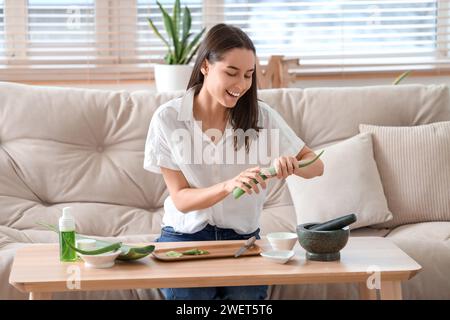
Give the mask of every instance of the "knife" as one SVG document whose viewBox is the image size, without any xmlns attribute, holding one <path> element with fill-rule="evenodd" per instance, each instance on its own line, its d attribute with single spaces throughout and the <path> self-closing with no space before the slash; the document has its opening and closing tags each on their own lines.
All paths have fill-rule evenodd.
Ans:
<svg viewBox="0 0 450 320">
<path fill-rule="evenodd" d="M 257 237 L 253 236 L 247 240 L 243 246 L 238 249 L 234 255 L 235 258 L 239 257 L 241 255 L 247 250 L 253 246 L 256 240 L 256 238 Z"/>
</svg>

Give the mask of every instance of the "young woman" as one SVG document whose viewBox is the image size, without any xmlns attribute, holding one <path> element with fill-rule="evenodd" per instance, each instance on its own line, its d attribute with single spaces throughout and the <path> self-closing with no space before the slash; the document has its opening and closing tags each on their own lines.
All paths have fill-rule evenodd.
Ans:
<svg viewBox="0 0 450 320">
<path fill-rule="evenodd" d="M 145 150 L 144 169 L 162 174 L 170 194 L 164 202 L 165 213 L 159 242 L 218 240 L 243 240 L 255 236 L 259 239 L 259 221 L 266 195 L 266 182 L 258 175 L 265 166 L 275 165 L 278 180 L 293 174 L 307 179 L 322 175 L 324 165 L 319 159 L 310 166 L 298 169 L 298 161 L 312 159 L 315 155 L 283 120 L 279 114 L 264 103 L 257 100 L 257 85 L 255 67 L 256 58 L 254 44 L 243 31 L 230 25 L 220 24 L 211 28 L 200 46 L 192 75 L 185 96 L 172 100 L 158 108 L 151 120 Z M 161 289 L 167 299 L 265 299 L 267 286 L 240 286 L 242 287 L 184 288 Z M 238 199 L 234 199 L 232 192 L 237 187 L 243 189 L 247 194 Z M 253 178 L 260 183 L 255 184 Z"/>
</svg>

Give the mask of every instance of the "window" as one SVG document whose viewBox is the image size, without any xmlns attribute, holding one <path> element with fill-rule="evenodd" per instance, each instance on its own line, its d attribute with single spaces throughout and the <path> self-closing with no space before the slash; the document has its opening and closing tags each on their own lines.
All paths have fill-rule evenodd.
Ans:
<svg viewBox="0 0 450 320">
<path fill-rule="evenodd" d="M 162 61 L 166 49 L 161 40 L 154 35 L 147 21 L 147 17 L 152 17 L 163 35 L 166 36 L 159 10 L 155 0 L 0 0 L 7 2 L 9 15 L 17 18 L 10 33 L 14 35 L 9 42 L 7 53 L 7 60 L 0 64 L 0 80 L 81 80 L 85 81 L 96 80 L 147 79 L 152 78 L 152 63 Z M 188 5 L 192 15 L 192 32 L 198 32 L 202 26 L 202 0 L 182 1 L 182 6 Z M 162 4 L 171 14 L 174 0 L 161 0 Z"/>
<path fill-rule="evenodd" d="M 56 1 L 48 0 L 28 0 L 27 39 L 27 59 L 26 63 L 34 66 L 40 69 L 45 69 L 49 67 L 57 69 L 60 66 L 66 67 L 70 64 L 72 68 L 85 68 L 87 63 L 96 59 L 95 11 L 95 5 L 94 0 L 60 0 Z"/>
<path fill-rule="evenodd" d="M 300 58 L 300 67 L 289 71 L 302 75 L 381 71 L 422 70 L 450 70 L 450 0 L 337 0 L 333 1 L 315 0 L 181 0 L 182 7 L 189 6 L 192 14 L 192 32 L 197 33 L 204 27 L 209 28 L 218 23 L 223 22 L 241 27 L 254 41 L 259 59 L 264 63 L 270 55 L 280 54 L 289 58 L 296 57 Z M 152 64 L 163 60 L 166 48 L 160 39 L 155 36 L 147 21 L 148 16 L 152 18 L 163 35 L 167 36 L 156 0 L 0 0 L 0 81 L 39 80 L 100 80 L 147 79 L 152 78 Z M 171 15 L 174 0 L 160 0 Z"/>
<path fill-rule="evenodd" d="M 0 57 L 3 57 L 4 55 L 4 34 L 4 5 L 3 0 L 0 0 Z"/>
<path fill-rule="evenodd" d="M 270 55 L 278 54 L 300 58 L 301 68 L 295 71 L 299 73 L 341 72 L 383 70 L 424 69 L 430 68 L 430 64 L 439 64 L 448 59 L 448 1 L 428 0 L 412 0 L 346 1 L 342 0 L 332 1 L 308 0 L 300 1 L 224 0 L 213 1 L 207 5 L 223 12 L 223 21 L 243 28 L 254 41 L 258 54 L 263 60 Z M 446 49 L 439 50 L 442 44 L 446 44 Z"/>
</svg>

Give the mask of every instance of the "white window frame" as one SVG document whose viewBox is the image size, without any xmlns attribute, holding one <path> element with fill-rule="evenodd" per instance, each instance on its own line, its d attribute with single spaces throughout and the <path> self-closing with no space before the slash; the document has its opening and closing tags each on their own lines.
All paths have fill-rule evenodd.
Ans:
<svg viewBox="0 0 450 320">
<path fill-rule="evenodd" d="M 5 38 L 6 64 L 13 64 L 15 59 L 26 57 L 27 41 L 28 18 L 27 17 L 27 0 L 4 0 L 4 28 Z M 17 17 L 14 19 L 11 17 Z"/>
<path fill-rule="evenodd" d="M 446 0 L 438 0 L 438 14 L 437 37 L 437 49 L 436 56 L 438 59 L 449 58 L 450 56 L 450 1 Z"/>
</svg>

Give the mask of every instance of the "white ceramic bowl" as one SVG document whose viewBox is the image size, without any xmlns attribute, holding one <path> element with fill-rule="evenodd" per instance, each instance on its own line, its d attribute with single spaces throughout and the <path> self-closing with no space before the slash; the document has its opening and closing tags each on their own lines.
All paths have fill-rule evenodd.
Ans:
<svg viewBox="0 0 450 320">
<path fill-rule="evenodd" d="M 80 240 L 76 240 L 76 246 L 78 249 L 85 250 L 95 250 L 96 248 L 96 240 L 94 239 L 78 239 Z"/>
<path fill-rule="evenodd" d="M 272 251 L 268 251 L 260 253 L 261 256 L 268 260 L 276 263 L 283 264 L 287 262 L 293 258 L 295 254 L 296 253 L 292 250 L 270 250 Z"/>
<path fill-rule="evenodd" d="M 113 252 L 109 252 L 97 255 L 89 255 L 79 254 L 79 255 L 83 260 L 86 267 L 91 268 L 109 268 L 115 265 L 115 259 L 119 256 L 121 252 L 120 250 L 117 250 Z"/>
<path fill-rule="evenodd" d="M 269 242 L 274 250 L 292 250 L 298 240 L 298 237 L 296 233 L 286 232 L 273 232 L 275 233 L 271 233 L 267 234 L 267 238 Z"/>
<path fill-rule="evenodd" d="M 96 240 L 92 239 L 78 239 L 80 240 L 76 240 L 76 247 L 79 249 L 87 251 L 95 250 L 96 248 Z M 77 256 L 81 257 L 81 254 L 77 252 Z"/>
</svg>

